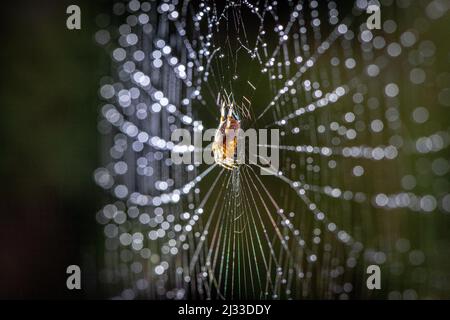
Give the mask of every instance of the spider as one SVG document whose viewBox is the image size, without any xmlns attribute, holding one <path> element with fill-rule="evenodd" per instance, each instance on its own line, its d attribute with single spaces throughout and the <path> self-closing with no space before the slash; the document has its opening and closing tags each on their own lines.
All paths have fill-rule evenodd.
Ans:
<svg viewBox="0 0 450 320">
<path fill-rule="evenodd" d="M 229 97 L 225 97 L 227 98 L 221 102 L 220 114 L 221 112 L 220 122 L 215 135 L 214 141 L 212 145 L 212 150 L 214 155 L 214 159 L 216 163 L 229 170 L 233 170 L 238 167 L 237 156 L 238 135 L 238 131 L 240 128 L 240 122 L 235 111 L 234 112 L 235 104 L 230 101 Z M 228 112 L 225 111 L 228 107 Z"/>
</svg>

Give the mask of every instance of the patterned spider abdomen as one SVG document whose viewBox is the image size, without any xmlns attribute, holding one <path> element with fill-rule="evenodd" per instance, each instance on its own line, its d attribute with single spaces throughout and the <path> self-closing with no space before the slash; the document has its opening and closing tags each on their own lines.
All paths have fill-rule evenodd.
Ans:
<svg viewBox="0 0 450 320">
<path fill-rule="evenodd" d="M 226 120 L 221 121 L 215 135 L 214 141 L 212 146 L 212 150 L 214 155 L 215 162 L 220 165 L 227 169 L 232 170 L 237 167 L 237 160 L 236 162 L 237 152 L 238 131 L 240 128 L 240 122 L 232 117 L 233 116 L 228 116 Z"/>
</svg>

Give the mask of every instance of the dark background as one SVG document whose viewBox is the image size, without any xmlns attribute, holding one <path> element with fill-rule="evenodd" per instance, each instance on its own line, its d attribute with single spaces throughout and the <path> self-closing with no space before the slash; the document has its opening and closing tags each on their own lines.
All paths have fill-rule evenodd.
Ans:
<svg viewBox="0 0 450 320">
<path fill-rule="evenodd" d="M 95 17 L 102 12 L 109 12 L 112 3 L 106 1 L 13 1 L 1 6 L 1 78 L 0 154 L 1 198 L 0 205 L 1 219 L 0 244 L 1 261 L 0 266 L 0 298 L 73 298 L 88 297 L 86 292 L 98 292 L 87 288 L 85 284 L 96 286 L 94 270 L 97 263 L 94 244 L 96 239 L 95 214 L 100 205 L 101 193 L 93 182 L 92 173 L 96 168 L 98 155 L 96 127 L 98 108 L 97 90 L 101 71 L 108 70 L 106 54 L 94 43 L 93 36 L 96 30 Z M 81 291 L 69 291 L 66 287 L 66 267 L 72 264 L 82 265 L 83 286 Z M 67 30 L 66 25 L 66 7 L 72 3 L 81 7 L 81 30 Z M 83 269 L 82 262 L 92 265 Z"/>
</svg>

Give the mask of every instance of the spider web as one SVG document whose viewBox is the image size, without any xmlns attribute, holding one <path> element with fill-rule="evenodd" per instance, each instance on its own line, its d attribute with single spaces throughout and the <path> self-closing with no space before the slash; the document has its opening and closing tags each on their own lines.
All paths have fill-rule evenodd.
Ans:
<svg viewBox="0 0 450 320">
<path fill-rule="evenodd" d="M 411 1 L 382 1 L 383 29 L 369 31 L 366 26 L 368 1 L 304 1 L 142 1 L 114 3 L 111 23 L 95 33 L 96 40 L 111 56 L 111 75 L 101 79 L 100 94 L 103 100 L 99 130 L 103 137 L 103 166 L 94 172 L 95 181 L 110 193 L 112 200 L 96 214 L 104 232 L 104 266 L 99 272 L 101 282 L 113 298 L 187 299 L 243 299 L 359 298 L 374 297 L 411 299 L 429 297 L 438 289 L 447 293 L 449 286 L 437 288 L 435 278 L 444 275 L 437 269 L 435 256 L 428 256 L 435 244 L 434 225 L 441 222 L 448 226 L 450 199 L 444 179 L 448 176 L 448 124 L 438 114 L 448 114 L 448 74 L 438 69 L 442 58 L 435 43 L 427 38 L 426 25 L 447 16 L 437 0 L 428 5 L 413 5 Z M 247 110 L 243 124 L 248 128 L 276 128 L 282 131 L 279 149 L 281 166 L 276 176 L 260 176 L 258 165 L 243 165 L 232 173 L 216 165 L 199 164 L 174 165 L 170 153 L 175 150 L 192 156 L 196 149 L 192 144 L 181 150 L 171 140 L 171 133 L 178 128 L 188 129 L 194 134 L 216 126 L 220 115 L 216 95 L 229 92 Z M 383 276 L 383 291 L 367 290 L 366 267 L 373 264 L 380 265 Z M 434 92 L 437 100 L 430 100 L 427 92 Z"/>
</svg>

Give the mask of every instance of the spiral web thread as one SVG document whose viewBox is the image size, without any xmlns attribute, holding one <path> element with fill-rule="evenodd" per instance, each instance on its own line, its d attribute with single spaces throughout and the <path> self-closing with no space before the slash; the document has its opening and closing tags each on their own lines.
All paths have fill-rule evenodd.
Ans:
<svg viewBox="0 0 450 320">
<path fill-rule="evenodd" d="M 438 66 L 449 64 L 436 41 L 428 39 L 432 25 L 448 21 L 448 1 L 384 1 L 379 2 L 297 1 L 141 1 L 114 3 L 111 20 L 96 33 L 95 39 L 111 56 L 111 75 L 102 78 L 99 91 L 103 101 L 99 130 L 103 137 L 103 166 L 94 172 L 96 182 L 111 194 L 111 201 L 96 214 L 104 233 L 104 262 L 99 274 L 102 283 L 112 298 L 196 299 L 259 298 L 263 299 L 346 298 L 380 297 L 394 299 L 409 299 L 445 296 L 449 291 L 448 283 L 439 280 L 447 274 L 437 266 L 441 260 L 432 253 L 435 245 L 448 246 L 448 236 L 442 238 L 438 225 L 449 226 L 450 198 L 448 191 L 448 116 L 450 75 Z M 176 142 L 171 141 L 171 131 L 183 127 L 195 133 L 218 124 L 219 112 L 215 98 L 224 91 L 232 93 L 235 100 L 248 104 L 247 127 L 281 129 L 280 155 L 281 168 L 276 176 L 261 176 L 258 165 L 244 165 L 232 172 L 215 165 L 194 164 L 174 165 L 170 156 Z M 371 291 L 366 288 L 366 267 L 372 264 L 380 265 L 383 274 L 382 291 Z M 368 30 L 366 9 L 369 4 L 378 4 L 382 11 L 382 30 Z M 195 146 L 187 146 L 177 151 L 193 155 Z"/>
</svg>

